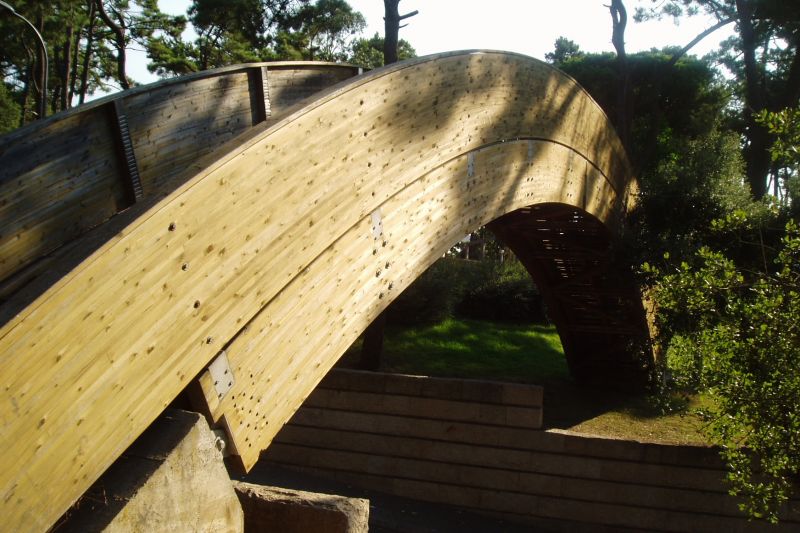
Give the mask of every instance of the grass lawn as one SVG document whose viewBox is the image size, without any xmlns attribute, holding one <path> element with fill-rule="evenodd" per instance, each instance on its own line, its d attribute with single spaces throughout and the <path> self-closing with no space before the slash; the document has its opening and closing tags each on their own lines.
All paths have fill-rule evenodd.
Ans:
<svg viewBox="0 0 800 533">
<path fill-rule="evenodd" d="M 435 325 L 416 328 L 387 328 L 380 370 L 396 373 L 520 382 L 544 385 L 544 421 L 547 429 L 567 429 L 589 434 L 646 441 L 687 444 L 704 442 L 700 430 L 703 422 L 691 411 L 705 400 L 701 398 L 674 398 L 667 414 L 649 397 L 578 387 L 570 378 L 559 337 L 553 326 L 523 325 L 454 319 L 449 319 Z M 360 349 L 359 341 L 344 355 L 341 366 L 355 367 Z"/>
</svg>

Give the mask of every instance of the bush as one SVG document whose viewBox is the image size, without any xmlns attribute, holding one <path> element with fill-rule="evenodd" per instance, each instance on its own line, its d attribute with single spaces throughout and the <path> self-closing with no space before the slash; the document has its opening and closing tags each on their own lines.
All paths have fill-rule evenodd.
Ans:
<svg viewBox="0 0 800 533">
<path fill-rule="evenodd" d="M 388 324 L 412 326 L 433 324 L 455 316 L 480 320 L 546 323 L 541 297 L 528 273 L 515 258 L 502 263 L 491 261 L 471 261 L 447 257 L 436 262 L 404 291 L 387 309 Z"/>
<path fill-rule="evenodd" d="M 466 318 L 495 321 L 547 323 L 542 299 L 529 274 L 515 258 L 502 263 L 487 262 L 483 263 L 480 282 L 465 292 L 456 309 L 457 315 Z"/>
<path fill-rule="evenodd" d="M 387 323 L 394 325 L 402 325 L 413 326 L 437 323 L 453 316 L 454 309 L 462 297 L 474 274 L 471 262 L 447 257 L 437 261 L 405 290 L 387 309 Z"/>
</svg>

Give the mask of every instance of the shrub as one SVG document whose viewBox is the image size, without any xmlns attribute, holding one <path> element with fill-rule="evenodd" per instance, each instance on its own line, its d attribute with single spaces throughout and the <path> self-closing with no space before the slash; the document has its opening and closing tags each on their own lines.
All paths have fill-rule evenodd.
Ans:
<svg viewBox="0 0 800 533">
<path fill-rule="evenodd" d="M 548 323 L 544 310 L 542 299 L 530 276 L 518 260 L 512 259 L 503 263 L 487 262 L 482 264 L 480 281 L 465 292 L 456 309 L 457 316 L 481 320 L 520 322 Z"/>
<path fill-rule="evenodd" d="M 454 309 L 461 298 L 472 277 L 470 262 L 448 257 L 437 261 L 405 290 L 387 309 L 387 323 L 395 325 L 406 325 L 411 326 L 432 324 L 453 316 Z"/>
</svg>

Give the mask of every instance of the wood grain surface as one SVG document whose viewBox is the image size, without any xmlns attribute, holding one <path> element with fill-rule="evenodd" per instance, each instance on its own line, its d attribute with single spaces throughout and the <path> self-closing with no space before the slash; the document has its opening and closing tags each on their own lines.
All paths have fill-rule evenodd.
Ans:
<svg viewBox="0 0 800 533">
<path fill-rule="evenodd" d="M 205 368 L 224 348 L 234 375 L 234 387 L 223 396 L 207 399 L 212 418 L 227 429 L 243 466 L 248 468 L 352 341 L 395 296 L 468 231 L 524 206 L 553 202 L 573 206 L 613 228 L 624 214 L 632 178 L 621 146 L 602 111 L 574 81 L 545 64 L 524 56 L 495 52 L 459 52 L 418 59 L 374 71 L 336 88 L 285 118 L 229 143 L 207 164 L 84 261 L 0 329 L 0 372 L 5 390 L 0 415 L 3 451 L 0 486 L 6 523 L 13 529 L 46 530 L 189 383 L 204 377 Z M 152 102 L 162 114 L 170 102 Z M 203 148 L 212 151 L 215 143 L 206 140 Z"/>
</svg>

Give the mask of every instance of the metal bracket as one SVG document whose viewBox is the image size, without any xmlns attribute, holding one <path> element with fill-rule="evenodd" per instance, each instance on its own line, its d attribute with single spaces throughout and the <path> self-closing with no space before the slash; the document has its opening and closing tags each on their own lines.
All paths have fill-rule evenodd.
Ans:
<svg viewBox="0 0 800 533">
<path fill-rule="evenodd" d="M 208 370 L 211 376 L 214 387 L 220 401 L 235 383 L 234 375 L 230 367 L 226 352 L 223 349 L 209 366 Z"/>
<path fill-rule="evenodd" d="M 527 161 L 529 165 L 533 162 L 534 150 L 534 141 L 532 140 L 528 140 L 527 143 Z"/>
<path fill-rule="evenodd" d="M 133 142 L 131 136 L 126 114 L 120 99 L 116 99 L 108 104 L 113 123 L 119 160 L 122 166 L 122 171 L 125 177 L 125 188 L 130 206 L 143 198 L 143 189 L 134 150 Z"/>
<path fill-rule="evenodd" d="M 468 154 L 467 167 L 467 174 L 468 178 L 472 178 L 475 173 L 475 152 L 471 152 Z"/>
<path fill-rule="evenodd" d="M 383 236 L 382 218 L 380 209 L 377 209 L 371 213 L 373 239 L 378 240 Z"/>
</svg>

